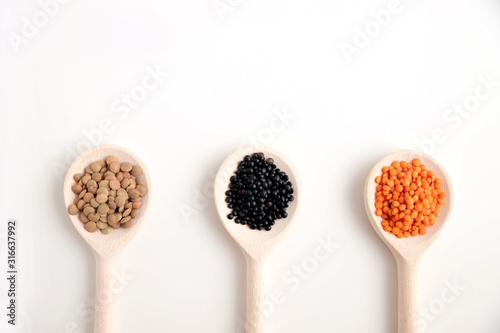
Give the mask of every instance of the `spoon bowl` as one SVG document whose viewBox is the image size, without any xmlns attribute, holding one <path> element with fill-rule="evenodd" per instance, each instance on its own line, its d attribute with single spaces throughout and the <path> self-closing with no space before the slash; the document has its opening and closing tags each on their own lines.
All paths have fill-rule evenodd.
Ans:
<svg viewBox="0 0 500 333">
<path fill-rule="evenodd" d="M 389 248 L 395 257 L 398 269 L 399 301 L 398 311 L 399 323 L 398 333 L 417 333 L 417 289 L 418 263 L 423 255 L 436 239 L 443 229 L 451 213 L 453 205 L 453 190 L 450 178 L 445 169 L 433 158 L 419 151 L 406 150 L 389 154 L 377 162 L 369 174 L 365 184 L 364 197 L 366 211 L 372 226 L 380 237 Z M 383 230 L 381 223 L 383 219 L 375 214 L 376 189 L 378 185 L 375 181 L 376 177 L 380 175 L 383 167 L 390 166 L 393 161 L 405 161 L 410 162 L 416 158 L 420 159 L 427 169 L 435 172 L 436 177 L 443 180 L 442 189 L 446 194 L 445 203 L 440 207 L 441 215 L 436 218 L 436 222 L 433 226 L 429 226 L 425 235 L 419 235 L 412 237 L 399 239 L 392 233 Z"/>
<path fill-rule="evenodd" d="M 265 256 L 274 248 L 285 235 L 290 228 L 295 219 L 297 209 L 301 199 L 300 182 L 296 169 L 286 156 L 276 150 L 261 146 L 253 146 L 240 149 L 229 155 L 222 164 L 216 176 L 215 185 L 215 198 L 216 208 L 222 223 L 227 231 L 235 240 L 245 254 L 255 259 Z M 226 217 L 232 210 L 228 208 L 225 199 L 225 193 L 229 188 L 230 178 L 237 169 L 238 163 L 242 161 L 245 155 L 250 155 L 256 152 L 263 152 L 266 158 L 273 158 L 276 166 L 287 174 L 294 190 L 294 201 L 290 202 L 287 209 L 288 217 L 276 220 L 276 223 L 270 231 L 260 230 L 252 230 L 246 225 L 238 224 Z"/>
<path fill-rule="evenodd" d="M 399 255 L 406 259 L 410 259 L 416 256 L 422 255 L 425 251 L 435 240 L 444 228 L 452 210 L 453 202 L 453 191 L 451 182 L 448 174 L 444 168 L 433 158 L 419 151 L 407 150 L 396 152 L 388 155 L 375 164 L 368 176 L 365 187 L 365 208 L 373 228 L 395 255 Z M 428 169 L 435 172 L 436 177 L 443 180 L 442 189 L 448 195 L 445 199 L 445 204 L 441 206 L 441 215 L 436 219 L 436 223 L 432 226 L 428 227 L 426 235 L 419 235 L 414 237 L 399 239 L 391 233 L 384 230 L 381 224 L 383 219 L 375 214 L 376 189 L 378 185 L 375 181 L 375 178 L 380 175 L 383 167 L 388 166 L 394 161 L 405 161 L 409 162 L 418 157 Z"/>
<path fill-rule="evenodd" d="M 71 186 L 75 183 L 73 176 L 78 173 L 83 173 L 85 168 L 90 164 L 98 160 L 102 160 L 111 155 L 115 156 L 120 163 L 129 162 L 134 165 L 139 165 L 142 169 L 142 176 L 148 189 L 148 194 L 142 198 L 142 206 L 137 217 L 133 221 L 129 228 L 120 228 L 113 230 L 110 234 L 104 235 L 98 230 L 92 234 L 84 229 L 84 225 L 79 218 L 79 214 L 75 215 L 68 215 L 77 231 L 93 250 L 96 258 L 96 271 L 97 275 L 96 286 L 96 300 L 95 333 L 112 333 L 114 330 L 111 298 L 113 294 L 112 277 L 114 263 L 117 257 L 128 242 L 138 231 L 143 222 L 150 204 L 151 192 L 151 180 L 148 172 L 144 164 L 136 155 L 124 148 L 113 145 L 101 145 L 92 148 L 79 155 L 69 168 L 64 181 L 64 199 L 67 208 L 71 205 L 76 195 L 71 190 Z"/>
<path fill-rule="evenodd" d="M 266 277 L 266 266 L 268 256 L 279 243 L 290 229 L 295 220 L 301 199 L 301 182 L 297 170 L 285 155 L 271 148 L 262 146 L 253 146 L 240 149 L 231 154 L 222 164 L 215 178 L 214 191 L 215 204 L 220 219 L 224 227 L 236 242 L 244 253 L 247 263 L 247 310 L 246 333 L 263 333 L 265 329 L 265 324 L 261 308 L 265 298 L 264 284 Z M 288 215 L 286 218 L 278 219 L 270 231 L 251 229 L 246 225 L 237 224 L 226 216 L 232 211 L 225 201 L 225 193 L 229 188 L 230 178 L 237 169 L 238 165 L 246 155 L 251 155 L 258 152 L 263 152 L 266 158 L 272 158 L 277 167 L 287 174 L 294 190 L 294 200 L 290 202 L 287 211 Z"/>
</svg>

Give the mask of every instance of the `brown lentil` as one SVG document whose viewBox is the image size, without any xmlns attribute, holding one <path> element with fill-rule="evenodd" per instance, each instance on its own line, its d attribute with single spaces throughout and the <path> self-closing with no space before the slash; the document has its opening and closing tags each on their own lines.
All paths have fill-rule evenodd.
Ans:
<svg viewBox="0 0 500 333">
<path fill-rule="evenodd" d="M 121 164 L 121 171 L 128 172 L 132 170 L 133 166 L 131 163 L 125 162 Z"/>
<path fill-rule="evenodd" d="M 132 176 L 137 177 L 142 173 L 142 168 L 139 166 L 137 165 L 133 167 L 131 171 Z"/>
<path fill-rule="evenodd" d="M 106 194 L 102 193 L 98 194 L 97 195 L 95 198 L 96 200 L 99 204 L 102 204 L 106 202 L 107 202 L 108 198 L 108 196 Z"/>
<path fill-rule="evenodd" d="M 131 225 L 132 221 L 130 219 L 129 221 L 120 225 L 122 229 L 123 228 L 129 228 Z"/>
<path fill-rule="evenodd" d="M 97 227 L 102 230 L 103 229 L 107 227 L 109 225 L 105 222 L 102 222 L 100 221 L 96 223 Z"/>
<path fill-rule="evenodd" d="M 109 166 L 109 170 L 114 173 L 116 174 L 117 173 L 120 171 L 120 164 L 116 161 L 114 162 L 112 162 Z"/>
<path fill-rule="evenodd" d="M 79 216 L 81 222 L 86 223 L 89 221 L 88 217 L 85 215 L 84 214 L 82 211 Z"/>
<path fill-rule="evenodd" d="M 77 208 L 80 210 L 83 210 L 83 208 L 86 203 L 84 200 L 79 200 L 77 204 Z"/>
<path fill-rule="evenodd" d="M 97 226 L 95 222 L 89 222 L 84 225 L 86 226 L 84 226 L 87 231 L 92 233 L 96 231 L 97 230 Z"/>
<path fill-rule="evenodd" d="M 104 234 L 108 234 L 112 232 L 113 230 L 114 229 L 110 226 L 108 226 L 100 231 L 102 232 L 100 233 Z"/>
<path fill-rule="evenodd" d="M 78 194 L 82 191 L 82 186 L 78 185 L 80 184 L 76 184 L 72 186 L 71 189 L 73 193 Z"/>
<path fill-rule="evenodd" d="M 92 180 L 96 180 L 94 181 L 99 182 L 102 178 L 102 174 L 100 173 L 94 173 L 92 176 Z"/>
<path fill-rule="evenodd" d="M 83 196 L 83 200 L 87 203 L 89 203 L 93 198 L 94 200 L 94 195 L 91 193 L 85 193 Z"/>
<path fill-rule="evenodd" d="M 121 224 L 126 223 L 131 220 L 131 217 L 129 216 L 127 216 L 123 218 L 120 222 Z"/>
<path fill-rule="evenodd" d="M 109 206 L 106 204 L 104 203 L 100 205 L 99 206 L 97 209 L 98 213 L 102 215 L 107 214 L 109 210 Z"/>
<path fill-rule="evenodd" d="M 115 180 L 111 180 L 109 183 L 110 188 L 113 190 L 118 190 L 121 186 L 120 182 L 116 179 Z"/>
<path fill-rule="evenodd" d="M 116 224 L 114 223 L 118 222 L 118 217 L 117 219 L 116 215 L 112 214 L 107 216 L 107 221 L 110 225 L 112 224 Z"/>
<path fill-rule="evenodd" d="M 93 212 L 92 214 L 91 212 L 88 216 L 88 218 L 90 221 L 94 221 L 95 222 L 99 220 L 100 218 L 100 217 L 97 213 Z"/>
<path fill-rule="evenodd" d="M 147 189 L 145 185 L 137 185 L 137 187 L 136 188 L 142 198 L 144 196 L 147 194 Z"/>
<path fill-rule="evenodd" d="M 125 203 L 126 199 L 124 196 L 118 196 L 117 198 L 116 196 L 114 203 L 119 207 L 123 207 Z"/>
<path fill-rule="evenodd" d="M 124 178 L 124 176 L 122 172 L 118 172 L 116 175 L 116 181 L 117 179 L 120 183 Z"/>
<path fill-rule="evenodd" d="M 129 195 L 131 199 L 136 199 L 140 197 L 140 192 L 136 189 L 130 189 L 132 190 L 128 191 L 128 195 Z"/>
<path fill-rule="evenodd" d="M 83 214 L 87 216 L 91 213 L 95 212 L 95 209 L 93 207 L 89 206 L 85 207 L 84 206 L 83 213 Z"/>
<path fill-rule="evenodd" d="M 79 210 L 77 206 L 78 205 L 73 204 L 68 208 L 68 212 L 70 215 L 74 215 L 78 214 Z"/>
</svg>

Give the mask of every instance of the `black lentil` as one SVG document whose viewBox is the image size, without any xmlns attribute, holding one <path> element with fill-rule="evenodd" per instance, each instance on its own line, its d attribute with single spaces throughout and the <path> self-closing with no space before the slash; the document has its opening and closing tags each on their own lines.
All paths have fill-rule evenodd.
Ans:
<svg viewBox="0 0 500 333">
<path fill-rule="evenodd" d="M 294 200 L 292 183 L 289 180 L 288 175 L 277 167 L 272 158 L 265 159 L 264 153 L 260 152 L 244 156 L 243 160 L 239 163 L 235 175 L 230 177 L 229 190 L 225 191 L 226 196 L 225 200 L 232 212 L 227 217 L 236 223 L 244 225 L 248 225 L 249 229 L 265 230 L 269 231 L 278 219 L 287 217 L 286 207 L 288 208 L 288 203 Z"/>
</svg>

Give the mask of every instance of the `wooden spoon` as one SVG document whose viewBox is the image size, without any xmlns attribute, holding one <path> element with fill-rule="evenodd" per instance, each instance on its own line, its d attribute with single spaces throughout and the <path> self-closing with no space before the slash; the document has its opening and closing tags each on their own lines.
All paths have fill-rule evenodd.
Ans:
<svg viewBox="0 0 500 333">
<path fill-rule="evenodd" d="M 453 200 L 453 189 L 449 176 L 444 168 L 430 156 L 418 151 L 407 150 L 393 153 L 385 157 L 376 164 L 368 175 L 365 187 L 365 208 L 374 229 L 389 248 L 395 257 L 397 263 L 398 275 L 398 333 L 416 333 L 418 312 L 417 307 L 417 287 L 418 265 L 422 256 L 435 240 L 443 229 L 452 210 Z M 434 171 L 437 177 L 443 180 L 442 188 L 446 195 L 445 203 L 441 207 L 441 214 L 436 220 L 435 226 L 428 226 L 426 235 L 418 235 L 414 237 L 398 239 L 394 234 L 384 231 L 381 223 L 383 219 L 375 214 L 376 187 L 375 178 L 380 175 L 383 166 L 390 166 L 393 161 L 405 161 L 409 162 L 418 157 L 428 169 Z"/>
<path fill-rule="evenodd" d="M 265 333 L 265 319 L 262 311 L 262 307 L 265 297 L 266 263 L 269 255 L 289 230 L 296 216 L 301 199 L 301 185 L 298 173 L 290 161 L 281 153 L 268 147 L 254 146 L 240 149 L 230 155 L 222 164 L 216 176 L 214 189 L 215 193 L 215 203 L 221 222 L 242 250 L 247 262 L 247 308 L 246 333 Z M 272 158 L 277 167 L 288 175 L 294 190 L 294 201 L 290 202 L 287 209 L 288 217 L 276 220 L 276 223 L 270 231 L 262 230 L 252 230 L 246 225 L 236 224 L 234 220 L 230 220 L 226 217 L 231 211 L 225 201 L 225 193 L 229 188 L 230 178 L 237 169 L 238 163 L 243 160 L 244 156 L 260 152 L 264 153 L 266 158 Z"/>
<path fill-rule="evenodd" d="M 92 148 L 79 155 L 70 167 L 67 173 L 64 183 L 64 198 L 66 207 L 70 207 L 76 195 L 71 191 L 71 187 L 75 182 L 73 178 L 74 174 L 84 172 L 85 167 L 98 160 L 102 160 L 111 155 L 117 157 L 119 163 L 128 162 L 141 167 L 143 172 L 142 176 L 148 189 L 148 193 L 142 200 L 143 205 L 140 210 L 139 214 L 133 221 L 130 227 L 125 229 L 121 228 L 114 230 L 109 235 L 104 235 L 98 230 L 93 233 L 89 233 L 84 229 L 84 225 L 79 218 L 79 214 L 73 216 L 69 215 L 76 229 L 83 238 L 90 246 L 95 254 L 96 262 L 96 287 L 95 318 L 94 333 L 114 333 L 112 297 L 113 297 L 113 266 L 118 256 L 124 247 L 141 226 L 149 206 L 151 195 L 151 181 L 146 167 L 136 155 L 122 147 L 111 145 L 101 145 Z"/>
</svg>

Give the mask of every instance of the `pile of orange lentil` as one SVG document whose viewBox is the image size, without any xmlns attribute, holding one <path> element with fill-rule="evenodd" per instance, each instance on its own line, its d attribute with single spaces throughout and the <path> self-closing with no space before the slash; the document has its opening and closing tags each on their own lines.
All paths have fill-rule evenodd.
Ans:
<svg viewBox="0 0 500 333">
<path fill-rule="evenodd" d="M 382 175 L 375 178 L 375 182 L 378 184 L 377 189 L 375 206 L 376 210 L 376 215 L 384 219 L 381 223 L 384 230 L 392 233 L 399 238 L 421 235 L 425 235 L 427 231 L 426 227 L 434 225 L 437 217 L 440 215 L 440 207 L 443 205 L 446 194 L 441 188 L 443 181 L 437 177 L 433 171 L 429 170 L 422 164 L 420 159 L 416 158 L 412 162 L 400 161 L 396 161 L 392 162 L 391 166 L 387 166 L 382 169 Z"/>
</svg>

